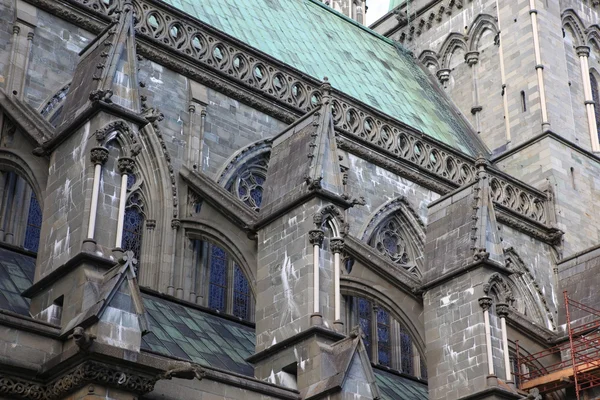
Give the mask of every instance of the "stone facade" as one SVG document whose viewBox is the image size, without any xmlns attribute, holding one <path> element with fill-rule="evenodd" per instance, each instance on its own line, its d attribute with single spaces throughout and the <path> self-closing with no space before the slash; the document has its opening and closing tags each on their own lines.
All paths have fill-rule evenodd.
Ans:
<svg viewBox="0 0 600 400">
<path fill-rule="evenodd" d="M 589 128 L 580 56 L 589 49 L 588 65 L 594 69 L 600 55 L 594 29 L 598 11 L 592 3 L 547 1 L 532 12 L 530 2 L 417 1 L 399 6 L 373 27 L 415 53 L 412 60 L 404 49 L 392 47 L 399 63 L 411 65 L 402 87 L 415 103 L 427 100 L 438 114 L 412 116 L 455 130 L 456 138 L 423 132 L 374 106 L 379 99 L 355 98 L 302 69 L 302 63 L 286 65 L 275 50 L 267 55 L 194 15 L 194 4 L 148 0 L 0 0 L 0 345 L 1 397 L 43 399 L 109 398 L 188 399 L 517 399 L 527 395 L 514 380 L 514 358 L 565 342 L 563 291 L 594 308 L 598 302 L 593 287 L 599 231 L 595 226 L 598 160 Z M 313 0 L 308 0 L 306 11 L 367 43 L 397 46 Z M 330 6 L 362 24 L 366 2 L 331 0 Z M 397 82 L 371 82 L 367 74 L 354 77 L 357 88 L 384 88 Z M 537 63 L 532 26 L 537 26 L 543 63 Z M 431 72 L 440 83 L 429 82 L 421 67 Z M 262 0 L 279 10 L 283 0 Z M 213 3 L 232 12 L 228 2 Z"/>
</svg>

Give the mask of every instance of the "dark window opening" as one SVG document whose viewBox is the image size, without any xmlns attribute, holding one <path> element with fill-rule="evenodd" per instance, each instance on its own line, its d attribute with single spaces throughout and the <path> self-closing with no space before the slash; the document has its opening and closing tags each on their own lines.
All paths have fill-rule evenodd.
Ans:
<svg viewBox="0 0 600 400">
<path fill-rule="evenodd" d="M 521 104 L 522 112 L 526 112 L 527 111 L 526 96 L 524 91 L 522 91 L 520 92 L 521 100 Z"/>
</svg>

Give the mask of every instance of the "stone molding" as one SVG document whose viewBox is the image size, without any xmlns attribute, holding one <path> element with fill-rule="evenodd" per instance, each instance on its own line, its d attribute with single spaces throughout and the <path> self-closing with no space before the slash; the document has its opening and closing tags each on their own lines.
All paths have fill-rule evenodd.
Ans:
<svg viewBox="0 0 600 400">
<path fill-rule="evenodd" d="M 309 77 L 271 57 L 244 44 L 167 5 L 150 0 L 139 0 L 133 3 L 136 20 L 137 51 L 141 54 L 194 79 L 205 77 L 201 82 L 251 105 L 265 105 L 274 117 L 288 122 L 320 105 L 322 99 L 321 82 Z M 332 90 L 331 104 L 336 131 L 346 136 L 365 141 L 378 150 L 388 152 L 395 158 L 406 162 L 410 167 L 424 170 L 457 188 L 475 180 L 474 159 L 470 157 L 336 90 Z M 506 186 L 499 180 L 497 196 L 506 198 L 506 205 L 518 213 L 528 217 L 537 212 L 537 205 L 530 204 L 537 191 L 511 179 L 510 185 Z M 92 13 L 108 14 L 121 7 L 122 0 L 113 1 L 109 7 L 102 0 L 67 0 L 50 1 L 46 0 L 26 0 L 35 5 L 56 14 L 58 8 L 79 7 Z M 419 173 L 415 171 L 410 178 L 419 184 Z M 157 21 L 153 26 L 147 21 L 153 15 Z M 524 192 L 525 204 L 521 204 L 519 196 Z M 69 13 L 58 13 L 69 21 Z M 544 202 L 548 200 L 543 195 L 537 200 Z M 520 190 L 510 190 L 511 186 L 517 186 Z M 434 185 L 443 190 L 445 185 Z M 408 175 L 409 167 L 404 172 Z M 74 23 L 81 22 L 75 18 Z"/>
<path fill-rule="evenodd" d="M 309 241 L 313 246 L 316 245 L 320 247 L 322 245 L 324 238 L 324 233 L 323 231 L 319 229 L 314 229 L 316 230 L 310 230 L 309 233 Z"/>
<path fill-rule="evenodd" d="M 161 377 L 141 374 L 133 371 L 94 361 L 86 361 L 53 381 L 46 384 L 17 378 L 4 374 L 0 374 L 0 394 L 7 397 L 43 400 L 50 400 L 59 399 L 72 392 L 88 384 L 95 384 L 112 387 L 140 395 L 153 391 L 155 383 Z"/>
<path fill-rule="evenodd" d="M 91 160 L 94 165 L 98 164 L 102 165 L 108 160 L 109 156 L 109 150 L 104 147 L 95 147 L 91 149 Z"/>
<path fill-rule="evenodd" d="M 331 252 L 336 253 L 342 253 L 344 250 L 345 244 L 344 239 L 340 238 L 332 238 L 330 241 L 330 248 Z"/>
</svg>

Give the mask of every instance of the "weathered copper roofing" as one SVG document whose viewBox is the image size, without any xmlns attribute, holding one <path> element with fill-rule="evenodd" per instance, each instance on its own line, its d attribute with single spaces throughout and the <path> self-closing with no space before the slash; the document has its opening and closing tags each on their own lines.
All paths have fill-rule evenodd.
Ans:
<svg viewBox="0 0 600 400">
<path fill-rule="evenodd" d="M 478 152 L 477 141 L 471 128 L 457 116 L 445 95 L 440 91 L 412 56 L 396 43 L 366 28 L 315 0 L 254 0 L 250 1 L 228 0 L 162 0 L 168 4 L 319 80 L 328 77 L 333 87 L 467 154 L 474 155 Z"/>
</svg>

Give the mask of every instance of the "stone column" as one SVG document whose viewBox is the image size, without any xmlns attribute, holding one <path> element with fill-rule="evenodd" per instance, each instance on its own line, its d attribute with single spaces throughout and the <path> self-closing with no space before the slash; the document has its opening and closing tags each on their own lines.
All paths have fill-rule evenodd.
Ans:
<svg viewBox="0 0 600 400">
<path fill-rule="evenodd" d="M 324 237 L 324 232 L 319 229 L 309 231 L 309 241 L 313 246 L 313 313 L 311 316 L 311 325 L 322 325 L 322 315 L 320 311 L 320 269 L 319 265 L 320 255 L 320 246 L 322 245 Z"/>
<path fill-rule="evenodd" d="M 584 103 L 586 108 L 586 112 L 588 120 L 588 126 L 592 147 L 592 151 L 600 151 L 600 144 L 598 136 L 597 122 L 595 115 L 595 109 L 596 105 L 594 103 L 591 87 L 591 83 L 589 75 L 589 60 L 590 46 L 578 46 L 576 50 L 579 57 L 584 91 Z"/>
<path fill-rule="evenodd" d="M 102 165 L 108 160 L 109 152 L 105 147 L 94 147 L 91 151 L 91 160 L 94 165 L 94 176 L 92 190 L 90 211 L 88 223 L 88 229 L 87 238 L 83 242 L 83 249 L 86 251 L 95 251 L 96 247 L 96 243 L 94 237 L 98 203 L 98 199 L 100 180 L 101 179 Z"/>
<path fill-rule="evenodd" d="M 471 112 L 474 117 L 475 121 L 475 126 L 478 134 L 482 133 L 481 132 L 480 119 L 479 112 L 483 109 L 479 104 L 478 81 L 478 68 L 479 52 L 474 51 L 472 52 L 468 52 L 465 56 L 465 61 L 471 69 L 472 75 L 472 91 L 473 105 L 471 109 Z"/>
<path fill-rule="evenodd" d="M 506 379 L 507 382 L 511 382 L 513 381 L 511 372 L 511 368 L 507 336 L 506 319 L 508 315 L 509 311 L 508 305 L 503 303 L 497 303 L 496 306 L 496 313 L 500 319 L 501 325 L 502 344 L 504 359 Z"/>
<path fill-rule="evenodd" d="M 542 63 L 539 40 L 539 36 L 537 16 L 537 11 L 535 7 L 535 0 L 530 0 L 530 13 L 532 28 L 534 47 L 535 60 L 536 64 L 535 67 L 538 80 L 538 85 L 542 118 L 542 131 L 550 129 L 550 123 L 548 117 L 543 71 L 544 67 Z"/>
<path fill-rule="evenodd" d="M 330 240 L 330 249 L 334 254 L 334 329 L 338 332 L 343 332 L 343 322 L 341 319 L 341 300 L 340 281 L 341 265 L 340 260 L 341 254 L 344 248 L 344 239 L 337 237 Z"/>
<path fill-rule="evenodd" d="M 128 157 L 122 157 L 118 159 L 118 168 L 121 175 L 121 186 L 120 191 L 118 215 L 116 236 L 115 245 L 115 251 L 120 253 L 122 242 L 124 223 L 124 217 L 126 205 L 128 175 L 133 174 L 134 160 Z"/>
<path fill-rule="evenodd" d="M 491 329 L 490 322 L 489 309 L 493 303 L 492 299 L 489 297 L 483 297 L 478 299 L 480 307 L 482 307 L 484 315 L 485 334 L 486 348 L 487 352 L 488 370 L 488 376 L 494 376 L 494 369 L 492 349 L 491 336 Z"/>
</svg>

